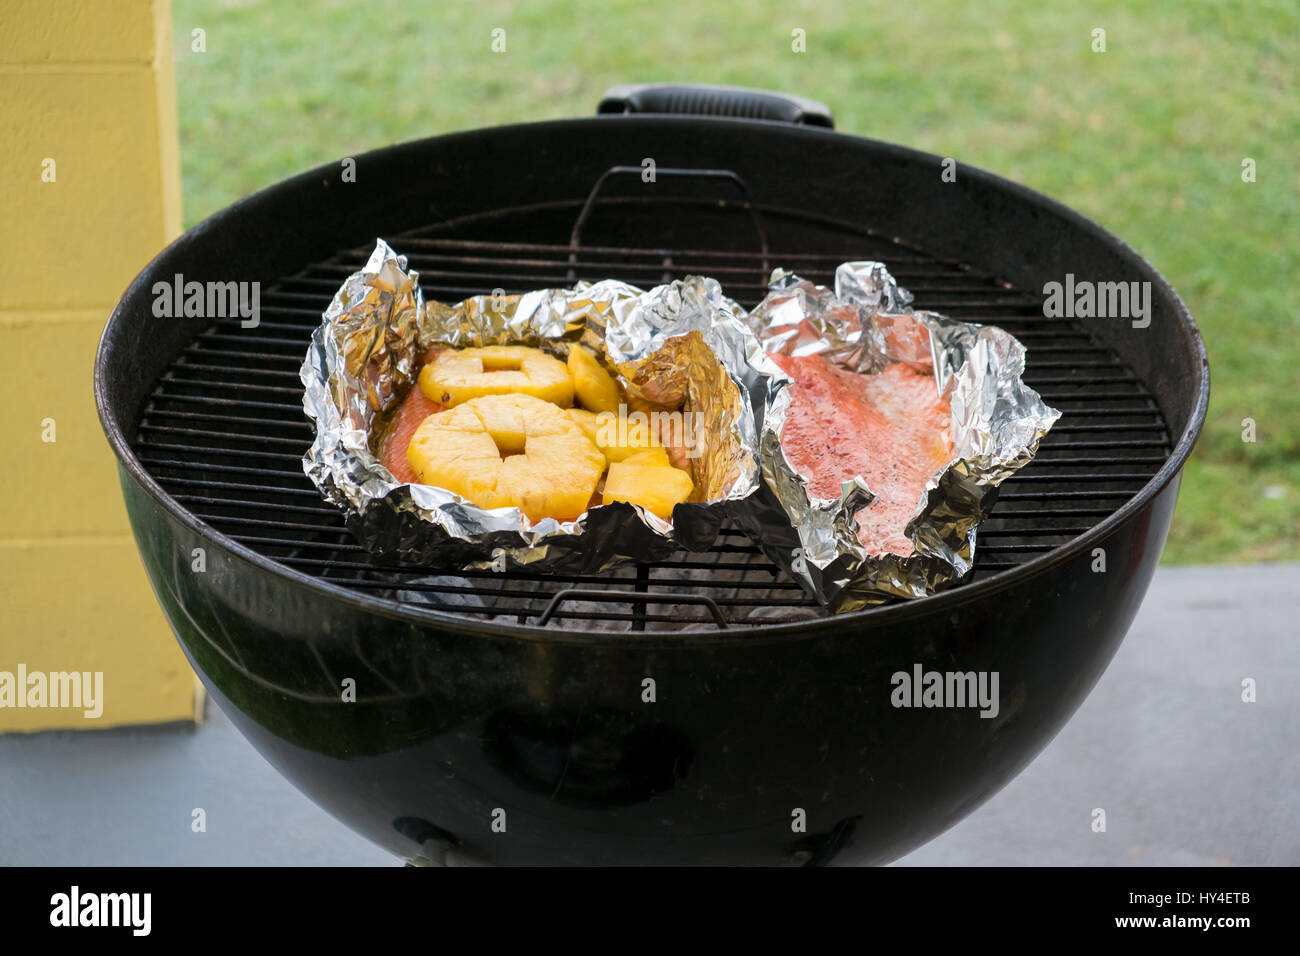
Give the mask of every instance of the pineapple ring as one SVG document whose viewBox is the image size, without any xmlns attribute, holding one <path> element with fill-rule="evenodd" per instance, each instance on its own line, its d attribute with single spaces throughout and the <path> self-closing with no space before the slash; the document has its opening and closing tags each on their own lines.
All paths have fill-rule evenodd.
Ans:
<svg viewBox="0 0 1300 956">
<path fill-rule="evenodd" d="M 510 394 L 475 398 L 426 418 L 415 431 L 407 450 L 407 459 L 421 483 L 442 487 L 485 509 L 515 507 L 534 522 L 548 517 L 572 521 L 585 512 L 605 468 L 605 456 L 560 407 L 528 395 Z"/>
<path fill-rule="evenodd" d="M 420 388 L 430 400 L 450 408 L 479 397 L 512 394 L 528 395 L 564 408 L 572 406 L 574 401 L 574 385 L 565 363 L 539 349 L 519 346 L 489 346 L 444 351 L 421 369 L 418 379 Z"/>
</svg>

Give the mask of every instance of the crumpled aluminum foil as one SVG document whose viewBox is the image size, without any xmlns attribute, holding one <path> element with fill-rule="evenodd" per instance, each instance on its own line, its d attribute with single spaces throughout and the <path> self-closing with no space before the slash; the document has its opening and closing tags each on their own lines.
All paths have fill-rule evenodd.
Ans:
<svg viewBox="0 0 1300 956">
<path fill-rule="evenodd" d="M 780 444 L 790 400 L 790 378 L 771 362 L 760 417 L 760 459 L 766 487 L 736 514 L 740 525 L 770 557 L 834 612 L 853 611 L 895 599 L 923 597 L 964 578 L 974 565 L 977 527 L 995 502 L 999 484 L 1034 458 L 1039 442 L 1061 415 L 1022 382 L 1026 351 L 1019 341 L 998 327 L 956 322 L 934 313 L 910 310 L 912 298 L 878 261 L 843 262 L 837 269 L 833 291 L 780 269 L 773 271 L 768 295 L 747 318 L 768 353 L 792 355 L 824 354 L 839 367 L 868 375 L 900 361 L 921 372 L 933 371 L 937 389 L 950 401 L 954 459 L 929 480 L 904 533 L 915 545 L 914 555 L 869 554 L 857 539 L 853 516 L 875 497 L 861 477 L 845 483 L 839 500 L 810 499 L 805 479 L 788 463 Z"/>
<path fill-rule="evenodd" d="M 763 350 L 744 321 L 744 310 L 723 295 L 716 280 L 693 276 L 645 291 L 615 280 L 509 295 L 476 296 L 453 305 L 423 300 L 417 273 L 381 239 L 364 268 L 344 281 L 316 329 L 300 371 L 304 409 L 317 434 L 303 461 L 304 470 L 326 499 L 343 508 L 349 527 L 367 549 L 401 563 L 443 568 L 599 572 L 628 560 L 658 561 L 679 549 L 708 550 L 732 507 L 758 491 L 757 430 L 749 389 L 763 374 L 748 363 Z M 531 526 L 516 508 L 485 510 L 450 492 L 429 485 L 399 483 L 374 455 L 369 441 L 376 418 L 399 403 L 414 384 L 423 354 L 436 342 L 458 347 L 513 344 L 545 347 L 563 357 L 575 341 L 602 355 L 629 382 L 629 395 L 660 402 L 683 402 L 685 410 L 699 416 L 696 433 L 707 436 L 697 456 L 688 459 L 702 501 L 679 504 L 670 523 L 634 505 L 620 502 L 595 508 L 573 521 L 543 520 Z"/>
</svg>

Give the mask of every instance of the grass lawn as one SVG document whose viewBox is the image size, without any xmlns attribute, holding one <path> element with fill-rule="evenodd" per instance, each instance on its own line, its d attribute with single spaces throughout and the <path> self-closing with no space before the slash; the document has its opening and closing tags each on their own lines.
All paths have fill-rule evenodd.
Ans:
<svg viewBox="0 0 1300 956">
<path fill-rule="evenodd" d="M 252 0 L 173 0 L 186 226 L 251 191 L 304 169 L 382 145 L 444 132 L 517 121 L 590 115 L 603 89 L 618 82 L 690 79 L 798 92 L 830 104 L 841 131 L 907 144 L 1007 176 L 1063 201 L 1120 235 L 1158 267 L 1186 299 L 1207 340 L 1212 372 L 1212 408 L 1196 453 L 1187 468 L 1165 561 L 1238 562 L 1300 558 L 1300 323 L 1296 292 L 1300 130 L 1300 8 L 1291 0 L 1058 4 L 777 0 L 687 5 L 648 2 L 422 3 L 400 1 L 275 3 Z M 506 30 L 506 53 L 489 52 L 494 28 Z M 1242 419 L 1256 420 L 1257 442 L 1242 442 Z M 1256 160 L 1257 182 L 1241 181 L 1244 157 Z M 1106 53 L 1092 52 L 1092 30 L 1106 30 Z M 792 53 L 791 34 L 804 29 L 807 53 Z M 193 29 L 202 28 L 207 52 L 192 52 Z"/>
</svg>

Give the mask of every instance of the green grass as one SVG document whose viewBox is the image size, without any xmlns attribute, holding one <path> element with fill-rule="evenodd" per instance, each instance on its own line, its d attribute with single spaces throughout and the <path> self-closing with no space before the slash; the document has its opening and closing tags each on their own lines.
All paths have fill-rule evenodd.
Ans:
<svg viewBox="0 0 1300 956">
<path fill-rule="evenodd" d="M 1211 414 L 1185 478 L 1165 560 L 1242 562 L 1300 558 L 1300 343 L 1296 296 L 1300 96 L 1293 66 L 1300 61 L 1300 7 L 1284 2 L 1036 4 L 790 2 L 783 0 L 683 5 L 626 0 L 598 5 L 567 0 L 529 4 L 391 2 L 294 4 L 229 0 L 174 0 L 186 225 L 288 174 L 393 142 L 507 122 L 589 115 L 603 89 L 620 81 L 691 80 L 782 89 L 828 102 L 842 131 L 910 145 L 999 173 L 1056 197 L 1122 236 L 1160 269 L 1186 299 L 1206 338 L 1212 371 Z M 1257 161 L 1257 183 L 1241 182 L 1242 157 Z M 791 30 L 806 30 L 807 53 L 791 53 Z M 507 51 L 490 53 L 491 31 L 506 29 Z M 1091 30 L 1107 30 L 1107 52 L 1091 52 Z M 205 29 L 207 52 L 191 52 L 191 29 Z M 1242 418 L 1257 422 L 1258 442 L 1241 441 Z"/>
</svg>

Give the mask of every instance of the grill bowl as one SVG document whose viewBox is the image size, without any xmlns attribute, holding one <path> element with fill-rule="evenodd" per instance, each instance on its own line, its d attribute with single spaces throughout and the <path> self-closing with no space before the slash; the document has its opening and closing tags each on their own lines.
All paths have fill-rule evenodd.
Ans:
<svg viewBox="0 0 1300 956">
<path fill-rule="evenodd" d="M 344 184 L 330 165 L 247 197 L 183 235 L 140 273 L 110 317 L 96 358 L 95 389 L 102 424 L 116 455 L 129 516 L 150 580 L 185 653 L 219 704 L 266 757 L 324 809 L 400 856 L 510 863 L 873 863 L 894 859 L 951 825 L 1002 787 L 1046 745 L 1100 677 L 1137 611 L 1169 528 L 1180 472 L 1203 420 L 1209 387 L 1204 350 L 1187 310 L 1165 280 L 1121 241 L 1044 196 L 970 168 L 943 184 L 939 157 L 831 132 L 736 118 L 618 116 L 486 129 L 405 144 L 357 157 L 357 182 Z M 295 423 L 267 403 L 262 445 L 247 437 L 252 406 L 194 378 L 195 357 L 234 335 L 237 350 L 264 356 L 231 378 L 236 384 L 273 371 L 275 354 L 301 356 L 330 276 L 377 235 L 444 268 L 413 262 L 438 297 L 545 286 L 530 263 L 553 257 L 579 278 L 621 277 L 646 284 L 646 254 L 664 274 L 681 274 L 684 248 L 738 273 L 723 287 L 752 306 L 766 265 L 879 257 L 917 294 L 917 306 L 1003 326 L 1026 339 L 1032 372 L 1070 337 L 1112 362 L 1106 369 L 1040 367 L 1036 388 L 1056 380 L 1075 397 L 1042 456 L 1083 460 L 1071 485 L 1032 464 L 1023 491 L 1005 490 L 991 522 L 1029 515 L 970 584 L 917 602 L 791 623 L 678 633 L 654 630 L 658 617 L 698 612 L 696 605 L 614 605 L 641 633 L 594 631 L 577 604 L 538 613 L 566 582 L 511 578 L 521 596 L 506 617 L 481 614 L 454 586 L 382 587 L 346 565 L 364 563 L 289 480 L 260 474 L 277 441 L 300 456 Z M 1080 279 L 1152 282 L 1153 322 L 1144 330 L 1115 319 L 1079 327 L 1031 316 L 1032 292 L 1070 272 Z M 153 316 L 153 284 L 179 273 L 187 279 L 262 282 L 281 330 Z M 716 182 L 600 198 L 571 257 L 559 254 L 588 193 L 607 168 L 651 156 L 662 168 L 725 168 L 737 172 L 749 195 L 719 201 Z M 999 715 L 983 720 L 974 709 L 907 709 L 891 706 L 892 674 L 923 669 L 999 673 Z M 1158 436 L 1126 426 L 1090 434 L 1091 414 L 1130 400 L 1150 409 L 1162 427 Z M 212 435 L 235 434 L 227 454 L 159 459 L 160 448 L 193 447 L 195 414 Z M 941 263 L 965 292 L 921 291 L 898 262 Z M 293 547 L 247 530 L 269 509 L 284 526 L 305 525 Z M 673 594 L 649 568 L 619 582 L 575 582 Z M 1122 455 L 1154 452 L 1137 482 Z M 681 574 L 707 590 L 709 570 L 686 567 Z M 777 578 L 758 603 L 793 593 Z M 321 560 L 322 542 L 349 561 Z M 356 681 L 356 702 L 342 699 L 346 679 Z"/>
</svg>

